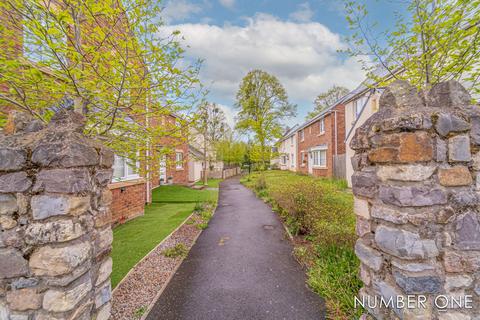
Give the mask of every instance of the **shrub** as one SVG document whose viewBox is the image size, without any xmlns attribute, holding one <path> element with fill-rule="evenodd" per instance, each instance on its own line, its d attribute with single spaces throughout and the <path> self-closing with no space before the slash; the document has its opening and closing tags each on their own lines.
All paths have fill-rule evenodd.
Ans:
<svg viewBox="0 0 480 320">
<path fill-rule="evenodd" d="M 256 180 L 255 185 L 255 190 L 257 191 L 261 191 L 266 189 L 267 188 L 267 184 L 265 175 L 263 174 L 260 174 Z"/>
<path fill-rule="evenodd" d="M 200 223 L 196 225 L 197 228 L 201 230 L 203 230 L 207 228 L 208 228 L 208 223 L 204 222 L 205 223 Z"/>
<path fill-rule="evenodd" d="M 180 244 L 177 244 L 173 247 L 166 249 L 162 252 L 165 257 L 174 258 L 180 257 L 184 257 L 188 254 L 188 250 L 186 246 L 182 243 L 178 243 Z"/>
</svg>

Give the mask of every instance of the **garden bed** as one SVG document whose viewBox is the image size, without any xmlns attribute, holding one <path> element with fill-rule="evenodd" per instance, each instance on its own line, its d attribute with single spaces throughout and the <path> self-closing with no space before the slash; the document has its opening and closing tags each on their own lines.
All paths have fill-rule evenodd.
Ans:
<svg viewBox="0 0 480 320">
<path fill-rule="evenodd" d="M 158 245 L 138 263 L 134 266 L 113 291 L 112 308 L 112 319 L 119 320 L 127 320 L 144 319 L 188 253 L 203 229 L 207 226 L 215 207 L 211 204 L 206 203 L 200 210 L 197 206 L 197 210 L 174 231 Z"/>
</svg>

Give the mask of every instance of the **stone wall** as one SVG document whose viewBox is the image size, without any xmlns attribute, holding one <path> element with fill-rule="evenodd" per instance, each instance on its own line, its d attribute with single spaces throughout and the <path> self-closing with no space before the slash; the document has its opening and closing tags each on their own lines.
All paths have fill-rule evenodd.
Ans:
<svg viewBox="0 0 480 320">
<path fill-rule="evenodd" d="M 413 302 L 428 297 L 424 304 L 412 302 L 417 308 L 367 308 L 376 319 L 456 319 L 461 320 L 480 319 L 480 224 L 479 218 L 480 158 L 480 107 L 470 105 L 470 96 L 459 83 L 452 81 L 436 85 L 428 92 L 419 92 L 404 82 L 396 82 L 387 88 L 380 99 L 380 109 L 356 133 L 350 145 L 356 152 L 352 160 L 355 172 L 352 178 L 359 239 L 356 244 L 356 253 L 361 262 L 360 275 L 364 285 L 359 295 L 364 298 L 382 297 L 386 299 L 413 296 Z M 442 295 L 446 296 L 452 303 L 452 307 L 444 308 L 446 300 Z"/>
<path fill-rule="evenodd" d="M 55 115 L 46 127 L 22 114 L 13 114 L 5 135 L 0 135 L 0 319 L 33 319 L 37 320 L 50 319 L 108 319 L 110 315 L 110 276 L 113 261 L 109 257 L 112 239 L 110 210 L 111 193 L 106 187 L 112 177 L 113 152 L 86 138 L 82 133 L 85 121 L 82 115 L 67 111 L 61 111 Z"/>
</svg>

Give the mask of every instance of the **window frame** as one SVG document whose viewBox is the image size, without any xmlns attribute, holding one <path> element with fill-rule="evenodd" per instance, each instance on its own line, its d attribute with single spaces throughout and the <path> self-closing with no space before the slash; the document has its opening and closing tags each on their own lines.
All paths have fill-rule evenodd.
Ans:
<svg viewBox="0 0 480 320">
<path fill-rule="evenodd" d="M 178 149 L 175 153 L 175 166 L 176 170 L 183 170 L 184 168 L 184 152 L 182 151 L 178 151 Z M 179 155 L 181 155 L 181 159 L 179 161 L 178 156 Z"/>
<path fill-rule="evenodd" d="M 328 156 L 327 158 L 328 153 L 327 152 L 328 148 L 322 146 L 311 150 L 312 163 L 312 167 L 315 168 L 324 169 L 328 167 Z M 322 154 L 324 154 L 324 157 L 322 157 Z M 322 159 L 323 160 L 325 161 L 323 163 Z"/>
<path fill-rule="evenodd" d="M 115 172 L 116 161 L 122 161 L 123 165 L 123 176 L 119 177 L 112 176 L 112 183 L 126 181 L 138 179 L 140 178 L 138 171 L 140 167 L 140 164 L 138 160 L 135 163 L 135 168 L 131 168 L 133 167 L 128 163 L 129 159 L 127 158 L 116 155 L 114 155 L 114 174 Z M 133 174 L 129 174 L 128 169 L 130 169 L 128 168 L 133 169 L 134 173 Z"/>
<path fill-rule="evenodd" d="M 321 135 L 325 134 L 325 119 L 324 117 L 319 120 L 319 135 Z"/>
<path fill-rule="evenodd" d="M 304 129 L 303 129 L 299 131 L 300 139 L 301 142 L 305 141 L 304 140 Z"/>
</svg>

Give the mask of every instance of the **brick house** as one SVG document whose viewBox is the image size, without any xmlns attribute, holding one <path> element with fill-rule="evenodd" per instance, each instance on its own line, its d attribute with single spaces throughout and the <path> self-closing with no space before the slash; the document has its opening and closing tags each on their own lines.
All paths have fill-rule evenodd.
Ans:
<svg viewBox="0 0 480 320">
<path fill-rule="evenodd" d="M 175 137 L 164 137 L 154 146 L 147 148 L 151 154 L 160 149 L 169 150 L 158 164 L 134 162 L 115 155 L 113 178 L 108 187 L 112 193 L 112 224 L 121 223 L 144 214 L 145 204 L 152 201 L 152 190 L 160 185 L 160 179 L 163 179 L 162 183 L 172 183 L 185 185 L 189 183 L 188 175 L 189 171 L 188 164 L 189 153 L 187 135 L 182 131 Z M 18 59 L 24 60 L 27 64 L 35 64 L 41 61 L 42 57 L 36 54 L 32 54 L 34 51 L 24 39 L 24 25 L 19 24 L 15 17 L 4 14 L 0 16 L 0 22 L 5 26 L 12 26 L 13 33 L 8 35 L 14 39 L 6 39 L 7 35 L 2 33 L 0 36 L 9 41 L 3 43 L 2 54 Z M 150 119 L 150 126 L 177 126 L 178 115 L 164 115 L 161 120 Z M 0 125 L 4 120 L 14 108 L 8 104 L 2 104 L 0 112 Z M 42 72 L 48 76 L 55 77 L 51 70 L 42 67 Z M 0 91 L 5 92 L 9 88 L 1 81 Z M 68 45 L 64 38 L 64 45 Z M 144 118 L 138 121 L 145 121 Z"/>
<path fill-rule="evenodd" d="M 278 142 L 278 159 L 276 159 L 276 163 L 277 163 L 280 170 L 285 170 L 296 171 L 297 169 L 296 163 L 297 155 L 297 136 L 298 132 L 297 129 L 297 125 L 287 131 L 284 135 Z"/>
<path fill-rule="evenodd" d="M 345 166 L 345 107 L 341 99 L 333 106 L 325 110 L 310 120 L 301 125 L 297 130 L 297 162 L 296 167 L 298 172 L 320 177 L 331 177 L 335 176 L 344 178 L 343 174 Z"/>
</svg>

